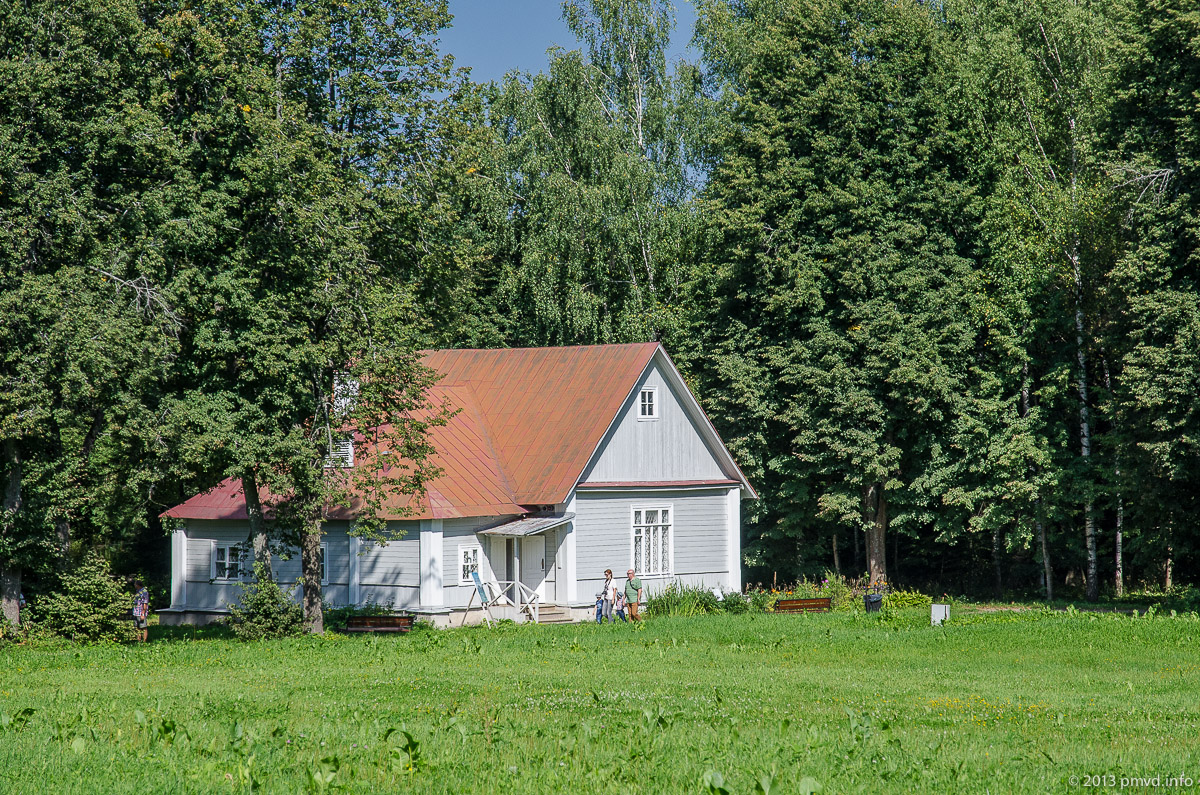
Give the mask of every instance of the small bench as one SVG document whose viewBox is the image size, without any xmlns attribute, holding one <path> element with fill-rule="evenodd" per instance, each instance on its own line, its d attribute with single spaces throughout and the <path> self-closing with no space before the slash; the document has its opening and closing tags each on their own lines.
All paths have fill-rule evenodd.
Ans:
<svg viewBox="0 0 1200 795">
<path fill-rule="evenodd" d="M 804 599 L 780 599 L 774 604 L 773 612 L 778 613 L 830 612 L 831 608 L 831 598 L 808 598 Z"/>
<path fill-rule="evenodd" d="M 413 627 L 414 619 L 412 615 L 382 615 L 378 616 L 355 616 L 349 617 L 344 632 L 396 632 L 405 633 L 411 631 Z"/>
</svg>

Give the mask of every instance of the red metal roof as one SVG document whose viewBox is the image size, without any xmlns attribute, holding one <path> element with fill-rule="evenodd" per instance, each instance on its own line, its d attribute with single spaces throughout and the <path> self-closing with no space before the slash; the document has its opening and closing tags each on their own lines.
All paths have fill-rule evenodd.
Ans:
<svg viewBox="0 0 1200 795">
<path fill-rule="evenodd" d="M 441 385 L 469 387 L 477 403 L 497 457 L 513 491 L 514 501 L 524 505 L 562 503 L 576 484 L 596 447 L 658 348 L 658 343 L 491 350 L 443 350 L 426 352 L 423 363 L 443 374 Z"/>
<path fill-rule="evenodd" d="M 423 363 L 444 375 L 430 395 L 432 404 L 446 402 L 459 412 L 444 426 L 432 428 L 430 440 L 436 452 L 432 460 L 444 473 L 427 485 L 427 492 L 411 512 L 406 510 L 412 498 L 404 495 L 383 505 L 385 518 L 440 518 L 514 515 L 529 512 L 525 506 L 562 503 L 574 487 L 603 436 L 659 346 L 656 342 L 640 344 L 518 349 L 425 351 Z M 165 512 L 162 516 L 197 519 L 247 519 L 240 481 L 231 478 Z M 351 518 L 353 507 L 331 511 L 331 518 Z"/>
</svg>

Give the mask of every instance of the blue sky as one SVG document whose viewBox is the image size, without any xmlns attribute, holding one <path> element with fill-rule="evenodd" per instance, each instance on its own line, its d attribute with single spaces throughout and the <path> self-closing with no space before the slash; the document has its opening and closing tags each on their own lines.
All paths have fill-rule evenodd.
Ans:
<svg viewBox="0 0 1200 795">
<path fill-rule="evenodd" d="M 547 65 L 546 50 L 554 44 L 569 50 L 579 45 L 561 21 L 560 0 L 449 0 L 449 7 L 454 16 L 453 26 L 442 33 L 442 51 L 454 54 L 457 66 L 469 66 L 476 81 L 500 80 L 506 72 L 516 69 L 531 72 L 543 71 Z M 673 36 L 670 56 L 672 60 L 684 54 L 686 45 L 691 36 L 696 14 L 689 0 L 675 0 L 677 26 Z"/>
</svg>

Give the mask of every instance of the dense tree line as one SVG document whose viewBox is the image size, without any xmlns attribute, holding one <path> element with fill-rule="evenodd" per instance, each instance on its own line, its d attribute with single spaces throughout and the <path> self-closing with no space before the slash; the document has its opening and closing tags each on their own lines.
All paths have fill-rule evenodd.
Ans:
<svg viewBox="0 0 1200 795">
<path fill-rule="evenodd" d="M 0 428 L 5 486 L 0 558 L 5 614 L 12 617 L 22 583 L 46 591 L 78 549 L 103 548 L 120 569 L 162 576 L 168 555 L 158 512 L 223 477 L 240 477 L 250 493 L 294 495 L 287 506 L 251 506 L 256 550 L 286 541 L 303 549 L 307 621 L 319 630 L 318 536 L 324 507 L 347 499 L 348 481 L 328 479 L 323 465 L 340 433 L 406 415 L 393 433 L 416 465 L 358 487 L 417 490 L 429 475 L 423 429 L 437 418 L 420 397 L 430 378 L 412 354 L 422 346 L 551 345 L 662 339 L 686 373 L 722 434 L 764 497 L 744 517 L 747 580 L 786 580 L 831 569 L 957 590 L 1052 594 L 1065 585 L 1094 597 L 1132 585 L 1188 582 L 1197 559 L 1200 441 L 1200 16 L 1186 0 L 989 0 L 985 3 L 860 0 L 702 0 L 695 37 L 697 63 L 667 61 L 674 12 L 668 0 L 567 0 L 562 11 L 581 48 L 552 51 L 547 71 L 478 85 L 439 48 L 438 31 L 451 21 L 442 0 L 54 3 L 24 0 L 0 11 Z M 359 390 L 351 404 L 334 399 L 339 385 Z M 356 436 L 365 456 L 380 439 Z"/>
</svg>

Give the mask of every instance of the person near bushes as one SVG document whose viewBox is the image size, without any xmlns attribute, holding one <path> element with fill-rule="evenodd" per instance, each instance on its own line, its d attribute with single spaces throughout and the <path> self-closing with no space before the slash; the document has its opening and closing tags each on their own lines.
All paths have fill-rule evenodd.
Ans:
<svg viewBox="0 0 1200 795">
<path fill-rule="evenodd" d="M 638 610 L 642 595 L 642 583 L 640 579 L 635 576 L 636 572 L 633 568 L 627 571 L 627 580 L 624 586 L 624 594 L 625 600 L 628 606 L 629 619 L 634 622 L 640 621 Z"/>
<path fill-rule="evenodd" d="M 134 584 L 136 591 L 133 601 L 133 615 L 136 628 L 138 632 L 138 637 L 141 642 L 146 642 L 148 638 L 148 617 L 150 598 L 148 590 L 140 580 L 136 580 Z"/>
</svg>

